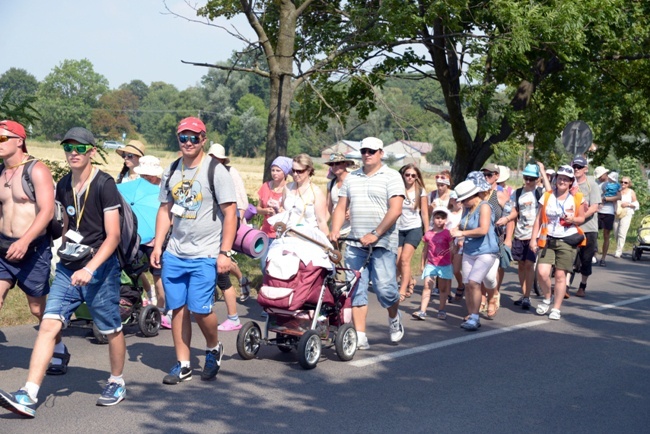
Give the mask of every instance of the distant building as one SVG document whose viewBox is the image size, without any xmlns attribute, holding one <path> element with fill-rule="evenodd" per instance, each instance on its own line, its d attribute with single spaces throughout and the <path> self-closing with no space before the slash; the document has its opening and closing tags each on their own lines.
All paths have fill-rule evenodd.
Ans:
<svg viewBox="0 0 650 434">
<path fill-rule="evenodd" d="M 426 154 L 432 151 L 433 147 L 432 143 L 404 140 L 399 140 L 384 147 L 384 153 L 390 155 L 403 158 L 400 162 L 403 164 L 414 164 L 419 167 L 425 167 L 430 164 L 426 161 Z"/>
<path fill-rule="evenodd" d="M 321 153 L 321 157 L 324 161 L 328 161 L 331 154 L 336 153 L 340 153 L 347 154 L 351 152 L 358 153 L 360 148 L 360 141 L 340 140 L 334 144 L 324 149 Z"/>
</svg>

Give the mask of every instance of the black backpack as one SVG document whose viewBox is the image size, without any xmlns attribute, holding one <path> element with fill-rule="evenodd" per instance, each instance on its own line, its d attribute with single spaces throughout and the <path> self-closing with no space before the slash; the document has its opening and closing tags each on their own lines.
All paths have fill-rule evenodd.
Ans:
<svg viewBox="0 0 650 434">
<path fill-rule="evenodd" d="M 519 199 L 523 192 L 523 187 L 521 187 L 516 190 L 515 198 L 515 202 L 514 204 L 517 211 L 519 214 Z M 543 189 L 540 187 L 536 187 L 534 191 L 536 204 L 537 205 L 539 201 L 543 194 Z"/>
<path fill-rule="evenodd" d="M 31 202 L 36 202 L 35 190 L 31 175 L 34 166 L 39 160 L 32 157 L 26 164 L 23 170 L 22 179 L 21 178 L 23 190 Z M 64 211 L 62 205 L 55 201 L 54 215 L 47 228 L 47 234 L 54 240 L 58 239 L 62 236 L 63 228 L 63 215 Z M 5 165 L 3 162 L 0 166 L 0 177 L 5 169 Z"/>
</svg>

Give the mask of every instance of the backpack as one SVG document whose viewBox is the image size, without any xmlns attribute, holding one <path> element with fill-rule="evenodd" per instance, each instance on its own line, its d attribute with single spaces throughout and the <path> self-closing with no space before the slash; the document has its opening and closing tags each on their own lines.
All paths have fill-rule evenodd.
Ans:
<svg viewBox="0 0 650 434">
<path fill-rule="evenodd" d="M 523 187 L 521 187 L 516 190 L 515 195 L 515 207 L 518 213 L 519 213 L 520 208 L 519 207 L 519 199 L 523 192 Z M 537 187 L 534 189 L 535 201 L 537 207 L 539 201 L 543 194 L 543 191 L 541 187 Z"/>
<path fill-rule="evenodd" d="M 215 168 L 221 163 L 214 158 L 210 157 L 207 177 L 208 177 L 209 188 L 213 201 L 213 207 L 212 218 L 215 222 L 219 211 L 218 202 L 215 191 L 214 178 Z M 182 157 L 176 160 L 171 164 L 169 174 L 166 180 L 165 185 L 166 192 L 171 190 L 169 185 L 171 176 L 178 168 L 181 162 Z M 237 223 L 237 229 L 239 229 L 240 223 L 240 214 L 238 209 L 236 209 Z M 230 166 L 224 165 L 224 166 L 230 173 Z"/>
<path fill-rule="evenodd" d="M 63 206 L 59 203 L 55 201 L 54 214 L 52 219 L 46 228 L 46 234 L 48 235 L 54 240 L 61 238 L 63 230 L 63 212 L 64 214 Z M 33 158 L 27 162 L 24 167 L 21 181 L 23 189 L 28 198 L 32 202 L 36 202 L 35 190 L 31 175 L 34 165 L 40 160 Z M 0 166 L 0 177 L 5 169 L 4 162 Z"/>
<path fill-rule="evenodd" d="M 138 225 L 137 218 L 131 207 L 121 194 L 119 194 L 120 206 L 119 210 L 120 214 L 120 242 L 117 249 L 118 257 L 121 268 L 127 272 L 127 274 L 131 274 L 140 261 L 142 254 L 139 248 L 141 243 L 141 239 L 137 232 Z"/>
</svg>

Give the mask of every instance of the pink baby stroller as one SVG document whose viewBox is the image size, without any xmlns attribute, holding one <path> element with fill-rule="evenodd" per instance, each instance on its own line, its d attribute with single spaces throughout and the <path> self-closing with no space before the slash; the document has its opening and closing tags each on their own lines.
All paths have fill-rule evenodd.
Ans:
<svg viewBox="0 0 650 434">
<path fill-rule="evenodd" d="M 335 267 L 329 258 L 340 254 L 329 246 L 324 248 L 329 242 L 317 231 L 311 232 L 306 227 L 299 230 L 284 230 L 269 248 L 263 284 L 258 294 L 258 302 L 267 314 L 264 335 L 256 322 L 247 322 L 240 330 L 237 337 L 237 352 L 243 360 L 254 359 L 262 344 L 277 346 L 282 353 L 297 350 L 299 364 L 305 369 L 314 369 L 320 359 L 322 346 L 335 347 L 338 357 L 345 362 L 353 358 L 357 348 L 357 334 L 352 324 L 351 311 L 351 300 L 360 278 L 360 272 Z M 347 278 L 343 281 L 336 280 L 337 272 L 345 270 Z M 269 333 L 275 333 L 275 338 L 269 338 Z"/>
</svg>

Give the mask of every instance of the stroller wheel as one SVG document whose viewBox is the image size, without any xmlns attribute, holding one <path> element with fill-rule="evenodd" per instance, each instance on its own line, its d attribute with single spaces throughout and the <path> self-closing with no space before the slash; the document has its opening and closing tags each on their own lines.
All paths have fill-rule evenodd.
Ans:
<svg viewBox="0 0 650 434">
<path fill-rule="evenodd" d="M 239 331 L 237 337 L 237 351 L 240 357 L 245 360 L 249 360 L 254 358 L 259 350 L 261 345 L 261 331 L 259 326 L 254 322 L 247 322 Z"/>
<path fill-rule="evenodd" d="M 160 328 L 161 322 L 161 315 L 159 310 L 156 306 L 152 305 L 148 305 L 141 310 L 138 321 L 140 329 L 144 336 L 149 337 L 157 336 Z"/>
<path fill-rule="evenodd" d="M 278 333 L 276 338 L 277 346 L 280 351 L 284 353 L 288 353 L 292 351 L 293 347 L 290 343 L 284 343 L 288 341 L 287 340 L 287 339 L 286 335 L 285 335 Z"/>
<path fill-rule="evenodd" d="M 108 340 L 107 336 L 101 333 L 98 329 L 95 323 L 93 321 L 92 328 L 93 335 L 97 341 L 98 344 L 108 344 Z"/>
<path fill-rule="evenodd" d="M 320 358 L 321 352 L 321 340 L 317 330 L 309 330 L 303 334 L 299 341 L 298 348 L 298 359 L 300 366 L 306 369 L 311 369 L 315 368 Z"/>
<path fill-rule="evenodd" d="M 345 361 L 351 360 L 355 355 L 357 347 L 357 336 L 356 331 L 352 325 L 353 324 L 343 324 L 337 331 L 335 339 L 335 346 L 337 354 L 340 360 Z"/>
</svg>

